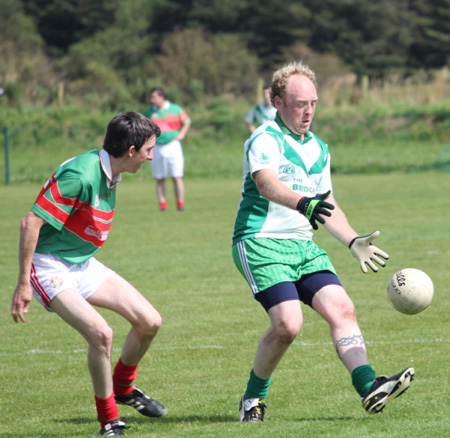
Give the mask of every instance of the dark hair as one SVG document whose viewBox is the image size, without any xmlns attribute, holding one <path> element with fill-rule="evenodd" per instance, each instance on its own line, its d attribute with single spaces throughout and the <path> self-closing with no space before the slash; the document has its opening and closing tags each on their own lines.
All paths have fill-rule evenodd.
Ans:
<svg viewBox="0 0 450 438">
<path fill-rule="evenodd" d="M 154 136 L 158 138 L 161 134 L 160 128 L 148 118 L 139 113 L 133 111 L 129 111 L 117 115 L 109 122 L 103 145 L 103 149 L 116 158 L 123 156 L 133 144 L 137 151 L 146 143 L 148 139 Z"/>
<path fill-rule="evenodd" d="M 165 100 L 167 97 L 166 93 L 164 89 L 160 87 L 156 87 L 150 90 L 150 94 L 153 94 L 155 92 L 160 96 L 164 97 Z"/>
</svg>

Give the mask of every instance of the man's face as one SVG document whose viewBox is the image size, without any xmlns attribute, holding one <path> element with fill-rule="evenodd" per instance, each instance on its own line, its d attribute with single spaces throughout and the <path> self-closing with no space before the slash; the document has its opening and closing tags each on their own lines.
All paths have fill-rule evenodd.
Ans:
<svg viewBox="0 0 450 438">
<path fill-rule="evenodd" d="M 130 149 L 129 154 L 130 159 L 129 164 L 129 168 L 128 172 L 133 173 L 137 172 L 145 161 L 153 159 L 153 151 L 155 144 L 156 140 L 155 136 L 149 138 L 143 146 L 137 151 L 133 145 Z"/>
<path fill-rule="evenodd" d="M 313 119 L 318 99 L 317 91 L 312 81 L 305 76 L 295 75 L 288 79 L 286 90 L 286 94 L 282 100 L 278 95 L 274 100 L 274 105 L 277 109 L 280 117 L 289 130 L 303 139 L 305 134 L 309 129 Z"/>
<path fill-rule="evenodd" d="M 157 91 L 155 91 L 151 94 L 151 98 L 150 98 L 152 105 L 153 105 L 159 108 L 162 108 L 165 102 L 165 98 L 163 96 L 159 95 Z"/>
</svg>

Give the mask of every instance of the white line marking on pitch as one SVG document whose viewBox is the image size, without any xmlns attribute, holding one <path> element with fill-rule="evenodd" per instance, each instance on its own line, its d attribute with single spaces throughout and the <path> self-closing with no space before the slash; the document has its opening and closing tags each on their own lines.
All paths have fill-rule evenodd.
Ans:
<svg viewBox="0 0 450 438">
<path fill-rule="evenodd" d="M 438 338 L 434 339 L 392 340 L 383 340 L 368 342 L 365 343 L 369 344 L 413 344 L 436 343 L 450 343 L 450 339 Z M 207 349 L 216 350 L 233 348 L 233 346 L 209 345 L 205 345 L 203 346 L 153 346 L 151 350 L 203 350 Z M 33 349 L 25 352 L 13 353 L 0 353 L 0 357 L 4 357 L 25 354 L 63 354 L 68 353 L 68 351 L 60 350 Z M 331 342 L 320 342 L 298 341 L 294 341 L 294 345 L 304 347 L 327 346 L 331 345 Z M 86 353 L 88 349 L 74 349 L 72 353 Z M 113 351 L 121 351 L 121 348 L 113 348 Z"/>
</svg>

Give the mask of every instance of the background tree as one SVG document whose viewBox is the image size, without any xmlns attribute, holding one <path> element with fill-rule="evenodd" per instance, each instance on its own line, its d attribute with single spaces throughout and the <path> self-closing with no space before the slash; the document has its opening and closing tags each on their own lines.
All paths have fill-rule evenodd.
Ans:
<svg viewBox="0 0 450 438">
<path fill-rule="evenodd" d="M 245 45 L 237 35 L 227 34 L 213 34 L 198 28 L 176 31 L 167 35 L 161 46 L 161 52 L 154 60 L 149 60 L 144 73 L 147 78 L 158 78 L 164 84 L 182 89 L 192 97 L 200 97 L 204 93 L 212 95 L 219 95 L 225 93 L 247 93 L 253 89 L 258 66 L 257 58 L 248 51 Z"/>
<path fill-rule="evenodd" d="M 19 105 L 23 95 L 38 101 L 48 102 L 52 97 L 50 91 L 55 89 L 59 78 L 55 73 L 52 62 L 46 58 L 44 51 L 45 45 L 31 18 L 25 14 L 22 3 L 11 0 L 0 0 L 0 87 L 4 88 L 7 100 L 10 105 Z"/>
<path fill-rule="evenodd" d="M 36 102 L 51 101 L 64 80 L 67 98 L 113 107 L 122 107 L 143 99 L 150 83 L 168 84 L 190 99 L 211 94 L 232 93 L 253 99 L 256 76 L 268 79 L 275 68 L 298 57 L 309 57 L 322 80 L 341 71 L 354 73 L 359 79 L 364 75 L 381 80 L 393 74 L 400 78 L 416 69 L 438 69 L 448 65 L 450 40 L 450 0 L 378 0 L 324 0 L 314 3 L 301 0 L 286 2 L 278 0 L 0 0 L 0 86 L 19 96 L 22 90 L 25 97 Z"/>
<path fill-rule="evenodd" d="M 450 65 L 450 0 L 411 0 L 411 10 L 412 14 L 415 18 L 415 25 L 413 29 L 413 39 L 410 49 L 410 55 L 408 65 L 412 68 L 421 68 L 425 69 L 440 68 L 446 65 Z"/>
<path fill-rule="evenodd" d="M 411 20 L 412 14 L 407 8 L 407 0 L 399 0 L 395 3 L 388 0 L 381 0 L 377 2 L 372 2 L 365 0 L 344 0 L 337 2 L 330 0 L 324 0 L 317 5 L 315 14 L 311 22 L 312 29 L 309 44 L 312 48 L 323 53 L 334 53 L 346 63 L 351 66 L 354 73 L 359 77 L 366 74 L 370 77 L 382 77 L 389 73 L 403 68 L 406 64 L 412 37 Z"/>
<path fill-rule="evenodd" d="M 118 7 L 120 2 L 115 0 L 22 0 L 26 14 L 34 18 L 37 29 L 46 43 L 47 48 L 50 53 L 57 56 L 66 53 L 71 45 L 91 36 L 95 33 L 106 29 L 109 25 L 114 15 L 114 10 Z"/>
<path fill-rule="evenodd" d="M 256 53 L 261 63 L 261 71 L 266 74 L 272 71 L 282 63 L 286 61 L 281 54 L 284 48 L 290 46 L 298 41 L 305 42 L 310 39 L 310 20 L 313 13 L 306 5 L 307 2 L 300 0 L 293 2 L 281 2 L 278 0 L 248 0 L 240 23 L 240 30 L 246 37 L 248 48 Z"/>
<path fill-rule="evenodd" d="M 98 104 L 105 104 L 112 107 L 123 107 L 139 99 L 143 96 L 145 88 L 142 69 L 148 58 L 152 59 L 156 50 L 155 34 L 148 31 L 149 25 L 153 20 L 154 4 L 145 0 L 121 1 L 116 8 L 111 22 L 107 28 L 81 40 L 77 43 L 71 45 L 66 56 L 60 58 L 59 67 L 66 82 L 69 93 L 83 98 Z"/>
</svg>

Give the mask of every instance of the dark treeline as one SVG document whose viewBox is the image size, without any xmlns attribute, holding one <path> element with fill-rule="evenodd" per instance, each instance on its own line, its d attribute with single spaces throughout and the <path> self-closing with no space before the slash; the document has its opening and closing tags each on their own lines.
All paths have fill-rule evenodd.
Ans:
<svg viewBox="0 0 450 438">
<path fill-rule="evenodd" d="M 273 69 L 288 61 L 301 58 L 308 62 L 322 75 L 352 73 L 358 78 L 365 76 L 380 81 L 393 74 L 404 78 L 418 70 L 430 72 L 448 65 L 450 41 L 450 0 L 323 0 L 319 2 L 270 0 L 0 0 L 0 83 L 10 104 L 23 102 L 48 103 L 60 98 L 79 100 L 94 106 L 116 107 L 132 101 L 144 101 L 149 87 L 164 84 L 173 94 L 197 101 L 206 95 L 237 94 L 247 96 L 254 95 L 256 76 L 267 81 Z"/>
</svg>

